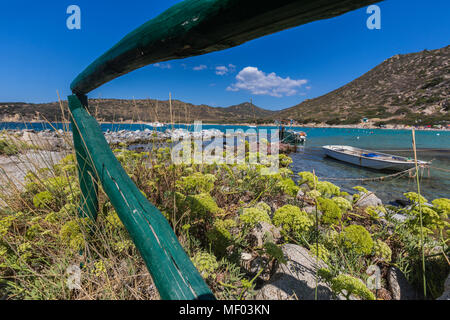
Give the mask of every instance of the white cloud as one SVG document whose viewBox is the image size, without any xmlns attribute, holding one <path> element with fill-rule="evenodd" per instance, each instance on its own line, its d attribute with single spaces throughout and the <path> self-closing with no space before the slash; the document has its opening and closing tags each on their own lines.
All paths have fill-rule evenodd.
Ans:
<svg viewBox="0 0 450 320">
<path fill-rule="evenodd" d="M 226 75 L 224 74 L 228 73 L 228 68 L 225 66 L 220 66 L 216 67 L 216 72 L 214 72 L 218 75 Z"/>
<path fill-rule="evenodd" d="M 215 73 L 218 75 L 225 75 L 225 74 L 234 72 L 236 68 L 236 66 L 232 64 L 228 64 L 228 66 L 217 66 L 216 69 Z"/>
<path fill-rule="evenodd" d="M 232 91 L 247 90 L 256 95 L 268 95 L 276 97 L 291 96 L 297 94 L 299 88 L 308 82 L 306 79 L 300 79 L 296 80 L 289 77 L 285 78 L 276 75 L 274 72 L 267 74 L 255 67 L 248 66 L 239 72 L 236 77 L 236 82 L 227 87 L 226 91 Z"/>
<path fill-rule="evenodd" d="M 207 69 L 207 66 L 202 64 L 202 65 L 197 66 L 193 67 L 194 72 L 195 71 L 199 71 L 202 70 Z"/>
<path fill-rule="evenodd" d="M 156 63 L 154 64 L 153 65 L 153 66 L 158 68 L 165 69 L 170 69 L 172 68 L 171 64 L 167 63 Z"/>
</svg>

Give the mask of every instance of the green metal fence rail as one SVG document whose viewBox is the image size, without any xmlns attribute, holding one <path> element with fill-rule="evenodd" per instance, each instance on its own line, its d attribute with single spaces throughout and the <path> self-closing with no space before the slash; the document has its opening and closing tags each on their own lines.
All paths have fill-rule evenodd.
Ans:
<svg viewBox="0 0 450 320">
<path fill-rule="evenodd" d="M 162 299 L 214 299 L 214 296 L 182 248 L 168 222 L 155 206 L 148 202 L 126 173 L 112 152 L 96 120 L 89 114 L 86 94 L 105 83 L 134 70 L 152 63 L 184 58 L 230 48 L 259 37 L 316 20 L 330 18 L 379 1 L 375 0 L 186 0 L 174 6 L 129 34 L 85 69 L 71 84 L 73 95 L 68 97 L 72 125 L 74 145 L 79 169 L 79 180 L 82 194 L 79 212 L 84 215 L 96 220 L 98 206 L 97 191 L 100 183 L 130 235 L 143 258 L 159 292 Z"/>
</svg>

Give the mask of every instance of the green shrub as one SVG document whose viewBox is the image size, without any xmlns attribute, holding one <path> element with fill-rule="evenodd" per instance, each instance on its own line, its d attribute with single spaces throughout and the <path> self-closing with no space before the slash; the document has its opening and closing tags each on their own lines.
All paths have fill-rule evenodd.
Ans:
<svg viewBox="0 0 450 320">
<path fill-rule="evenodd" d="M 244 208 L 239 218 L 244 225 L 249 227 L 252 228 L 259 222 L 263 222 L 271 223 L 271 221 L 269 215 L 266 210 L 253 207 L 254 208 Z"/>
<path fill-rule="evenodd" d="M 442 219 L 447 219 L 450 214 L 450 199 L 444 198 L 440 198 L 432 201 L 433 206 L 435 210 L 435 211 L 439 213 Z"/>
<path fill-rule="evenodd" d="M 306 196 L 312 199 L 316 199 L 320 197 L 321 195 L 321 193 L 319 191 L 315 190 L 311 190 L 306 192 Z"/>
<path fill-rule="evenodd" d="M 115 210 L 110 211 L 106 217 L 106 219 L 109 223 L 109 225 L 108 226 L 113 229 L 122 228 L 124 228 L 124 226 L 117 213 Z"/>
<path fill-rule="evenodd" d="M 340 240 L 340 234 L 336 231 L 332 229 L 330 229 L 325 232 L 324 240 L 324 244 L 327 248 L 332 249 L 336 248 L 339 244 Z"/>
<path fill-rule="evenodd" d="M 232 236 L 230 230 L 236 226 L 236 221 L 229 219 L 224 220 L 220 219 L 216 219 L 213 224 L 213 226 L 206 234 L 208 239 L 211 243 L 211 248 L 213 249 L 215 254 L 219 257 L 226 255 L 226 248 L 231 244 Z"/>
<path fill-rule="evenodd" d="M 206 252 L 200 251 L 202 252 L 197 252 L 192 259 L 192 262 L 204 279 L 209 279 L 207 278 L 215 279 L 216 275 L 215 271 L 218 269 L 219 265 L 215 256 L 212 254 Z"/>
<path fill-rule="evenodd" d="M 279 163 L 281 167 L 287 167 L 292 163 L 292 159 L 288 156 L 284 154 L 279 154 Z"/>
<path fill-rule="evenodd" d="M 189 205 L 191 212 L 199 216 L 204 217 L 217 214 L 222 211 L 217 204 L 210 194 L 206 193 L 186 197 L 186 201 Z"/>
<path fill-rule="evenodd" d="M 352 209 L 352 205 L 350 201 L 341 196 L 337 196 L 339 197 L 333 197 L 332 199 L 338 206 L 343 212 L 345 212 Z"/>
<path fill-rule="evenodd" d="M 14 144 L 4 139 L 0 139 L 0 155 L 6 155 L 10 156 L 19 153 L 18 147 Z"/>
<path fill-rule="evenodd" d="M 371 217 L 375 219 L 379 219 L 381 213 L 385 214 L 387 213 L 386 209 L 382 206 L 370 206 L 366 208 L 365 209 L 365 213 L 366 213 Z"/>
<path fill-rule="evenodd" d="M 268 213 L 269 214 L 271 214 L 271 209 L 269 205 L 264 202 L 260 201 L 262 202 L 260 202 L 254 207 L 260 209 Z"/>
<path fill-rule="evenodd" d="M 284 264 L 287 262 L 283 252 L 281 248 L 274 243 L 272 242 L 265 242 L 264 246 L 265 252 L 268 255 L 272 258 L 277 260 L 280 263 Z"/>
<path fill-rule="evenodd" d="M 319 191 L 322 195 L 326 197 L 330 197 L 334 195 L 337 196 L 340 194 L 340 188 L 333 184 L 329 182 L 325 181 L 318 181 L 316 187 L 317 191 Z"/>
<path fill-rule="evenodd" d="M 335 294 L 343 294 L 347 299 L 350 299 L 350 296 L 353 295 L 360 298 L 364 300 L 376 300 L 375 296 L 364 284 L 360 279 L 351 276 L 346 274 L 341 274 L 331 280 L 331 288 Z"/>
<path fill-rule="evenodd" d="M 1 219 L 0 220 L 0 238 L 4 238 L 8 232 L 8 231 L 16 217 L 12 215 L 8 215 Z"/>
<path fill-rule="evenodd" d="M 338 205 L 337 206 L 336 202 L 330 199 L 322 198 L 321 197 L 317 199 L 318 208 L 322 213 L 321 220 L 325 223 L 331 225 L 338 224 L 340 221 L 342 217 L 342 211 Z"/>
<path fill-rule="evenodd" d="M 404 193 L 404 196 L 414 204 L 418 205 L 420 201 L 421 205 L 422 204 L 427 202 L 427 199 L 422 196 L 417 194 L 418 193 L 412 192 L 406 192 L 408 193 Z"/>
<path fill-rule="evenodd" d="M 85 238 L 81 226 L 86 224 L 89 218 L 82 219 L 72 220 L 65 223 L 62 227 L 60 231 L 60 238 L 64 244 L 68 245 L 68 247 L 75 251 L 84 248 L 85 244 Z"/>
<path fill-rule="evenodd" d="M 48 191 L 44 191 L 37 194 L 33 197 L 33 203 L 36 208 L 41 208 L 41 209 L 50 207 L 55 200 L 55 199 L 52 193 Z"/>
<path fill-rule="evenodd" d="M 352 188 L 358 191 L 358 192 L 367 193 L 369 192 L 367 189 L 361 186 L 356 186 Z"/>
<path fill-rule="evenodd" d="M 319 181 L 316 175 L 315 177 L 314 174 L 311 172 L 306 171 L 302 172 L 299 172 L 298 175 L 303 179 L 299 181 L 299 185 L 305 184 L 305 183 L 312 189 L 313 189 L 315 184 Z"/>
<path fill-rule="evenodd" d="M 384 242 L 378 239 L 377 239 L 375 243 L 374 244 L 374 250 L 375 256 L 379 258 L 384 261 L 389 263 L 391 261 L 392 251 L 388 245 Z"/>
<path fill-rule="evenodd" d="M 330 252 L 326 249 L 324 245 L 320 244 L 319 243 L 317 247 L 316 244 L 311 244 L 310 246 L 310 250 L 311 254 L 317 257 L 323 261 L 326 262 L 328 262 L 330 256 Z"/>
<path fill-rule="evenodd" d="M 210 174 L 204 174 L 200 172 L 196 172 L 186 177 L 183 177 L 175 183 L 180 191 L 186 194 L 207 193 L 211 192 L 214 187 L 214 184 L 217 179 L 214 175 Z"/>
<path fill-rule="evenodd" d="M 283 179 L 277 183 L 277 187 L 284 193 L 293 197 L 296 197 L 297 194 L 300 188 L 299 188 L 291 178 L 285 178 Z"/>
<path fill-rule="evenodd" d="M 351 225 L 346 227 L 341 234 L 341 239 L 344 245 L 347 249 L 356 253 L 360 255 L 367 255 L 371 253 L 374 245 L 373 240 L 370 234 L 363 226 L 357 225 Z"/>
<path fill-rule="evenodd" d="M 285 236 L 292 235 L 297 236 L 302 233 L 307 231 L 314 225 L 313 221 L 306 212 L 302 211 L 299 207 L 291 205 L 285 205 L 274 212 L 273 221 L 276 226 L 280 226 Z"/>
<path fill-rule="evenodd" d="M 431 208 L 427 206 L 422 206 L 421 210 L 422 214 L 422 225 L 425 232 L 431 234 L 437 230 L 446 228 L 450 226 L 450 224 L 445 220 L 446 218 L 442 219 L 440 215 L 436 211 Z M 407 212 L 408 214 L 413 216 L 415 218 L 409 220 L 408 224 L 410 228 L 413 232 L 418 234 L 420 231 L 420 207 L 415 207 L 408 211 Z M 445 215 L 442 216 L 445 217 Z"/>
</svg>

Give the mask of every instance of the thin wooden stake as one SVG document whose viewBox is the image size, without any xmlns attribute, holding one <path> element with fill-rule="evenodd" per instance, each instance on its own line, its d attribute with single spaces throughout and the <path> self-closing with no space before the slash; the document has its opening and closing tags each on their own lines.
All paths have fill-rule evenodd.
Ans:
<svg viewBox="0 0 450 320">
<path fill-rule="evenodd" d="M 417 157 L 416 146 L 415 135 L 415 131 L 413 127 L 412 130 L 412 139 L 414 155 L 415 162 L 416 176 L 418 195 L 419 208 L 420 224 L 420 238 L 421 242 L 422 260 L 423 282 L 424 297 L 426 298 L 426 285 L 425 264 L 424 244 L 423 233 L 423 226 L 422 211 L 422 207 L 420 199 L 421 196 L 420 191 L 420 183 L 418 166 Z"/>
</svg>

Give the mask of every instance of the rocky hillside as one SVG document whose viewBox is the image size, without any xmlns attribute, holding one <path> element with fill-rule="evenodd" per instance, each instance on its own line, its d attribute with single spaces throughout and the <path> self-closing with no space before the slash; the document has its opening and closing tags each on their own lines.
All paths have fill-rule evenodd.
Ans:
<svg viewBox="0 0 450 320">
<path fill-rule="evenodd" d="M 277 116 L 281 119 L 292 118 L 301 123 L 318 122 L 325 122 L 329 124 L 353 124 L 361 122 L 362 117 L 377 123 L 429 124 L 450 121 L 449 109 L 450 105 L 450 45 L 443 48 L 431 51 L 425 50 L 421 52 L 394 56 L 386 60 L 376 67 L 355 80 L 340 88 L 320 97 L 305 101 L 293 107 L 281 110 Z"/>
<path fill-rule="evenodd" d="M 239 123 L 252 122 L 261 117 L 265 118 L 275 113 L 274 111 L 265 110 L 247 102 L 241 104 L 228 107 L 213 107 L 206 105 L 195 105 L 177 100 L 172 100 L 172 115 L 171 117 L 169 101 L 161 101 L 152 99 L 140 100 L 98 99 L 89 99 L 89 105 L 91 113 L 100 121 L 110 122 L 115 121 L 119 122 L 124 121 L 136 121 L 151 122 L 155 121 L 180 123 L 191 122 L 195 120 L 201 120 L 208 123 Z M 0 121 L 26 121 L 37 120 L 60 121 L 62 118 L 61 108 L 58 102 L 42 104 L 33 104 L 27 103 L 16 102 L 12 103 L 0 103 Z M 62 103 L 65 110 L 67 110 L 67 101 Z"/>
</svg>

